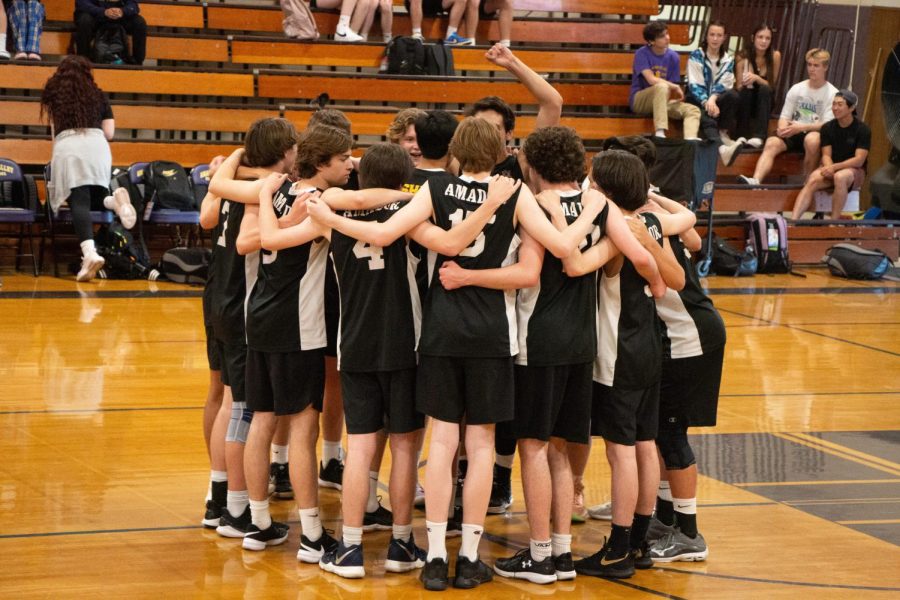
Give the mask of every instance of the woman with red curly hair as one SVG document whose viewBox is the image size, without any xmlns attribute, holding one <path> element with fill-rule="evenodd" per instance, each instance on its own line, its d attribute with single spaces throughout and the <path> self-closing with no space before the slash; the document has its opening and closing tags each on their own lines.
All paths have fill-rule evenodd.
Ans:
<svg viewBox="0 0 900 600">
<path fill-rule="evenodd" d="M 90 281 L 104 264 L 104 260 L 95 250 L 90 210 L 104 210 L 104 199 L 109 193 L 108 187 L 111 171 L 111 154 L 108 141 L 113 137 L 115 126 L 112 112 L 108 99 L 94 81 L 90 61 L 80 56 L 66 56 L 61 62 L 56 72 L 46 83 L 41 96 L 41 115 L 47 114 L 54 139 L 48 195 L 51 208 L 56 213 L 63 202 L 67 201 L 71 211 L 74 229 L 80 242 L 83 256 L 77 281 Z M 124 222 L 130 216 L 133 224 L 134 210 L 129 204 L 130 214 L 117 210 Z M 111 197 L 108 208 L 113 208 L 113 200 L 120 201 Z"/>
</svg>

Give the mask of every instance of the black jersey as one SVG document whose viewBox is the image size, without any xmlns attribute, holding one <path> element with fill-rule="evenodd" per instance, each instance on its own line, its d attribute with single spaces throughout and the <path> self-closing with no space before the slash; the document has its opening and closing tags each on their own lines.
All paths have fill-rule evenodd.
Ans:
<svg viewBox="0 0 900 600">
<path fill-rule="evenodd" d="M 418 260 L 415 277 L 419 290 L 420 298 L 424 298 L 426 294 L 429 283 L 427 260 L 427 249 L 414 241 L 410 241 L 410 249 L 413 254 Z M 447 171 L 442 169 L 427 169 L 415 168 L 410 178 L 402 187 L 401 191 L 409 193 L 416 194 L 422 186 L 432 178 L 443 174 L 447 174 Z"/>
<path fill-rule="evenodd" d="M 516 154 L 510 154 L 501 162 L 496 165 L 491 172 L 492 175 L 501 175 L 524 181 L 524 177 L 518 157 Z"/>
<path fill-rule="evenodd" d="M 244 256 L 237 252 L 236 244 L 245 209 L 244 204 L 221 199 L 219 211 L 219 225 L 212 249 L 212 259 L 208 273 L 207 290 L 211 290 L 210 321 L 216 338 L 225 343 L 246 343 L 245 325 L 246 303 L 250 291 L 255 283 L 258 269 L 259 253 L 255 252 Z"/>
<path fill-rule="evenodd" d="M 515 291 L 495 290 L 470 286 L 450 291 L 444 289 L 439 280 L 439 269 L 445 260 L 454 260 L 461 268 L 472 269 L 500 268 L 515 262 L 516 250 L 520 242 L 514 228 L 513 221 L 519 190 L 499 208 L 473 243 L 456 257 L 446 257 L 429 251 L 428 264 L 430 285 L 423 303 L 423 317 L 422 332 L 419 348 L 420 353 L 435 356 L 482 357 L 510 357 L 518 352 L 517 333 L 515 313 Z M 429 181 L 436 225 L 448 230 L 478 208 L 486 200 L 488 184 L 443 173 Z"/>
<path fill-rule="evenodd" d="M 429 169 L 415 168 L 408 181 L 404 183 L 401 191 L 414 194 L 418 192 L 421 187 L 433 177 L 448 173 L 443 169 Z"/>
<path fill-rule="evenodd" d="M 404 237 L 385 247 L 375 246 L 345 235 L 335 230 L 332 235 L 331 250 L 339 284 L 341 317 L 338 350 L 339 370 L 356 372 L 386 371 L 412 368 L 416 366 L 415 350 L 421 319 L 421 303 L 414 275 L 418 259 L 412 255 Z M 384 222 L 401 207 L 402 203 L 395 203 L 379 209 L 341 212 L 343 216 L 359 220 Z"/>
<path fill-rule="evenodd" d="M 684 246 L 678 236 L 670 236 L 669 240 L 676 258 L 685 272 L 685 287 L 680 291 L 668 289 L 664 297 L 656 300 L 657 312 L 663 323 L 662 333 L 663 353 L 664 358 L 677 359 L 698 356 L 717 350 L 724 346 L 726 339 L 726 332 L 723 320 L 704 291 L 692 262 L 690 253 Z"/>
<path fill-rule="evenodd" d="M 277 251 L 261 250 L 257 282 L 250 294 L 247 310 L 247 342 L 249 347 L 255 350 L 267 352 L 289 352 L 322 348 L 326 346 L 324 311 L 324 286 L 325 268 L 328 251 L 328 242 L 322 238 L 298 246 Z M 276 215 L 280 218 L 289 212 L 296 196 L 292 191 L 292 184 L 288 181 L 274 194 L 273 205 Z"/>
<path fill-rule="evenodd" d="M 662 360 L 662 344 L 655 304 L 646 282 L 628 259 L 624 258 L 620 272 L 614 276 L 609 276 L 604 272 L 600 275 L 598 322 L 598 353 L 594 368 L 594 380 L 604 385 L 625 390 L 638 390 L 651 386 L 659 380 Z M 644 223 L 653 238 L 662 243 L 661 227 L 657 218 L 652 213 L 642 213 Z"/>
<path fill-rule="evenodd" d="M 584 363 L 592 361 L 596 355 L 596 324 L 597 288 L 595 272 L 576 277 L 569 277 L 564 273 L 562 261 L 546 251 L 537 287 L 519 289 L 517 303 L 519 353 L 516 357 L 516 364 L 535 366 L 554 366 Z M 568 224 L 573 223 L 582 212 L 582 194 L 579 190 L 561 194 L 561 205 Z M 596 219 L 594 228 L 580 245 L 582 251 L 598 243 L 604 234 L 608 208 L 608 204 Z"/>
</svg>

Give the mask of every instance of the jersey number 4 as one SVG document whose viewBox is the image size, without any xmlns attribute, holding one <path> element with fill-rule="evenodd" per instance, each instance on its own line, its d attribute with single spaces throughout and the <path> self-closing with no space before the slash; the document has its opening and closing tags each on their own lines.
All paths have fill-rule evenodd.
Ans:
<svg viewBox="0 0 900 600">
<path fill-rule="evenodd" d="M 466 248 L 460 252 L 458 256 L 465 257 L 477 257 L 484 251 L 485 243 L 485 233 L 483 229 L 472 243 Z M 459 208 L 449 215 L 449 220 L 451 224 L 451 228 L 459 225 L 466 217 L 469 211 Z M 487 225 L 493 224 L 496 220 L 496 215 L 492 215 Z"/>
<path fill-rule="evenodd" d="M 368 260 L 368 264 L 369 270 L 380 270 L 385 268 L 384 253 L 383 247 L 374 245 L 361 241 L 357 241 L 353 248 L 354 256 L 361 260 Z"/>
</svg>

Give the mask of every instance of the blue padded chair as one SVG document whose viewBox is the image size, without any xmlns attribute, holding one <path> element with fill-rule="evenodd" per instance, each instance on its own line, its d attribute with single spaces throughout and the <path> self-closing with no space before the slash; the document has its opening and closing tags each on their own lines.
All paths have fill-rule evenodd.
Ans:
<svg viewBox="0 0 900 600">
<path fill-rule="evenodd" d="M 38 276 L 39 272 L 37 258 L 34 247 L 34 226 L 37 218 L 39 201 L 36 183 L 32 176 L 23 174 L 21 167 L 10 159 L 0 158 L 0 224 L 14 226 L 18 232 L 14 234 L 17 239 L 15 262 L 15 269 L 19 270 L 20 261 L 21 257 L 31 257 L 34 277 Z M 24 253 L 24 242 L 28 240 L 28 253 Z"/>
</svg>

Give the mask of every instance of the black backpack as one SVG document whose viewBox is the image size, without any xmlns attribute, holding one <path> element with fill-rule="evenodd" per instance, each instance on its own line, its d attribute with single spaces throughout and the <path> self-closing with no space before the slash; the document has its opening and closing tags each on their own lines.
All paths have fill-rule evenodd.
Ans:
<svg viewBox="0 0 900 600">
<path fill-rule="evenodd" d="M 195 247 L 191 248 L 183 247 L 176 247 L 165 252 L 160 263 L 159 268 L 163 275 L 171 281 L 178 283 L 205 284 L 207 278 L 211 253 L 210 249 Z"/>
<path fill-rule="evenodd" d="M 881 279 L 892 265 L 890 258 L 882 251 L 877 249 L 871 250 L 861 248 L 852 244 L 840 243 L 829 248 L 821 261 L 826 264 L 833 275 L 853 279 Z"/>
<path fill-rule="evenodd" d="M 110 224 L 101 226 L 94 238 L 97 252 L 105 259 L 105 263 L 99 275 L 101 278 L 112 279 L 144 279 L 150 276 L 149 259 L 139 243 L 137 243 L 129 231 L 124 228 L 117 220 Z"/>
<path fill-rule="evenodd" d="M 757 268 L 757 259 L 751 248 L 747 248 L 744 252 L 740 252 L 713 233 L 711 244 L 708 244 L 708 239 L 704 238 L 701 253 L 701 264 L 705 262 L 705 258 L 709 256 L 709 272 L 719 275 L 744 276 L 755 275 Z M 700 273 L 702 277 L 707 273 Z"/>
<path fill-rule="evenodd" d="M 421 40 L 411 37 L 399 36 L 392 39 L 388 44 L 385 50 L 388 61 L 387 73 L 391 74 L 426 75 L 426 63 L 425 46 Z"/>
<path fill-rule="evenodd" d="M 122 25 L 114 22 L 104 22 L 97 30 L 94 38 L 92 56 L 94 62 L 100 64 L 123 64 L 128 55 L 127 33 Z"/>
<path fill-rule="evenodd" d="M 160 209 L 171 209 L 185 211 L 196 211 L 195 197 L 187 174 L 180 164 L 168 161 L 153 161 L 148 166 L 144 174 L 145 186 L 145 200 L 155 208 Z"/>
<path fill-rule="evenodd" d="M 451 48 L 442 42 L 425 45 L 425 68 L 428 75 L 451 76 L 455 75 L 455 70 L 453 56 Z"/>
</svg>

